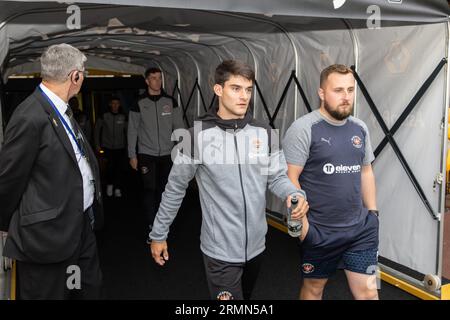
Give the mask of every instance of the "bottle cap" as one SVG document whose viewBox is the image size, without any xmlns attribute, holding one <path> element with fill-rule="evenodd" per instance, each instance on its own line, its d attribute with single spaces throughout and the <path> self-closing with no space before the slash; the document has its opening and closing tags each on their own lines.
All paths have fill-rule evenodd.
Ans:
<svg viewBox="0 0 450 320">
<path fill-rule="evenodd" d="M 297 196 L 292 196 L 291 199 L 291 203 L 293 204 L 297 204 L 298 202 Z"/>
</svg>

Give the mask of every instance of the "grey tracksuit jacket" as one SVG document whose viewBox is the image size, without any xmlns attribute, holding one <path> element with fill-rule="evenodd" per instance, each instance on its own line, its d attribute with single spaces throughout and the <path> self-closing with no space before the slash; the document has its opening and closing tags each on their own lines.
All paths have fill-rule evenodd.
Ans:
<svg viewBox="0 0 450 320">
<path fill-rule="evenodd" d="M 122 149 L 126 147 L 127 131 L 127 121 L 126 116 L 122 113 L 118 113 L 106 112 L 102 117 L 98 119 L 95 128 L 95 144 L 96 148 L 101 147 L 113 150 Z"/>
<path fill-rule="evenodd" d="M 162 91 L 160 96 L 151 96 L 147 92 L 139 97 L 137 104 L 130 108 L 128 130 L 128 156 L 132 158 L 136 157 L 136 142 L 138 147 L 138 153 L 154 156 L 162 156 L 169 155 L 175 143 L 171 139 L 172 132 L 176 129 L 185 127 L 182 116 L 182 111 L 173 98 Z"/>
<path fill-rule="evenodd" d="M 286 175 L 287 167 L 282 151 L 276 147 L 278 137 L 271 138 L 271 128 L 254 120 L 249 112 L 244 119 L 232 120 L 221 120 L 213 109 L 190 129 L 190 137 L 183 137 L 183 141 L 189 141 L 191 144 L 181 142 L 176 146 L 178 153 L 175 159 L 150 236 L 154 240 L 166 240 L 170 226 L 174 219 L 181 204 L 190 180 L 195 176 L 199 187 L 202 212 L 201 241 L 201 250 L 207 256 L 227 262 L 246 262 L 265 250 L 265 236 L 268 229 L 265 214 L 267 188 L 283 200 L 290 194 L 299 193 L 305 196 L 303 190 L 297 190 Z"/>
</svg>

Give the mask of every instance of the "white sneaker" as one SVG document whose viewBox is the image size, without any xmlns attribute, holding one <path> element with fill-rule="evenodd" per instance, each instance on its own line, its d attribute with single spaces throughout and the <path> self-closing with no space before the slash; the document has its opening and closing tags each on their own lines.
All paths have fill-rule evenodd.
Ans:
<svg viewBox="0 0 450 320">
<path fill-rule="evenodd" d="M 107 188 L 106 192 L 107 196 L 111 197 L 113 194 L 113 186 L 114 185 L 110 184 L 106 186 L 108 187 Z"/>
<path fill-rule="evenodd" d="M 115 197 L 121 197 L 122 196 L 121 191 L 120 189 L 115 189 Z"/>
</svg>

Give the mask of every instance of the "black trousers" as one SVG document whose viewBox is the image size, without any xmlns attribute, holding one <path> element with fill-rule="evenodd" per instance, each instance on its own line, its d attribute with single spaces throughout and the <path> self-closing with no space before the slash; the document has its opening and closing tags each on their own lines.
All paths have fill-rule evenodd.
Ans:
<svg viewBox="0 0 450 320">
<path fill-rule="evenodd" d="M 263 254 L 261 254 L 244 263 L 235 263 L 218 260 L 203 254 L 206 276 L 211 299 L 216 300 L 221 300 L 225 298 L 236 300 L 249 300 L 258 276 L 263 258 Z"/>
<path fill-rule="evenodd" d="M 106 172 L 105 179 L 107 184 L 112 184 L 116 188 L 122 188 L 121 181 L 121 175 L 127 158 L 126 157 L 125 149 L 110 149 L 104 148 L 104 155 L 107 161 L 106 166 Z"/>
<path fill-rule="evenodd" d="M 170 155 L 157 157 L 144 154 L 138 154 L 138 161 L 139 169 L 142 179 L 143 184 L 142 201 L 143 211 L 148 225 L 152 225 L 161 201 L 161 196 L 166 186 L 172 165 L 171 157 Z"/>
<path fill-rule="evenodd" d="M 81 242 L 79 246 L 72 257 L 63 262 L 50 264 L 40 264 L 27 262 L 17 261 L 17 298 L 23 300 L 58 300 L 77 299 L 90 300 L 104 298 L 102 295 L 102 274 L 100 268 L 95 236 L 91 226 L 91 220 L 88 215 L 84 212 L 84 223 Z"/>
</svg>

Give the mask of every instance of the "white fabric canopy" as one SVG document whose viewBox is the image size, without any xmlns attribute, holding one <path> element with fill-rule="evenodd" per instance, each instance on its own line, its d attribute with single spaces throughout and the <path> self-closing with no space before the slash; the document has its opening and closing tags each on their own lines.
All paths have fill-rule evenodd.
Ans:
<svg viewBox="0 0 450 320">
<path fill-rule="evenodd" d="M 42 1 L 0 1 L 0 62 L 4 80 L 13 75 L 39 72 L 38 59 L 44 49 L 52 44 L 64 42 L 74 45 L 87 54 L 89 68 L 136 74 L 142 74 L 146 67 L 158 64 L 164 71 L 165 88 L 171 93 L 177 80 L 184 102 L 188 97 L 197 79 L 208 107 L 212 97 L 213 72 L 219 62 L 229 58 L 245 60 L 255 68 L 257 81 L 270 113 L 274 113 L 290 74 L 294 71 L 313 109 L 318 107 L 317 89 L 320 71 L 331 63 L 355 65 L 388 127 L 392 126 L 421 85 L 441 60 L 448 57 L 448 6 L 446 1 L 384 1 L 379 0 L 341 1 L 342 7 L 334 9 L 332 1 L 262 1 L 240 0 L 216 1 L 207 0 L 175 1 L 78 1 L 81 11 L 81 29 L 73 30 L 67 29 L 67 4 Z M 401 265 L 423 274 L 441 274 L 442 221 L 433 220 L 391 148 L 388 144 L 374 163 L 381 225 L 380 255 Z M 405 123 L 394 136 L 404 156 L 438 216 L 443 212 L 444 184 L 435 186 L 434 180 L 438 173 L 445 174 L 446 120 L 448 71 L 446 66 L 438 75 Z M 292 122 L 307 112 L 306 106 L 293 83 L 287 93 L 274 124 L 282 136 Z M 363 96 L 358 90 L 355 106 L 356 115 L 368 124 L 374 149 L 385 136 Z M 381 29 L 367 29 L 366 19 L 371 15 L 366 11 L 370 5 L 378 5 L 381 11 Z M 188 111 L 190 123 L 203 112 L 200 96 L 196 93 Z M 261 96 L 254 94 L 254 116 L 259 119 L 268 120 Z M 269 195 L 266 207 L 271 211 L 284 213 L 283 203 Z"/>
</svg>

